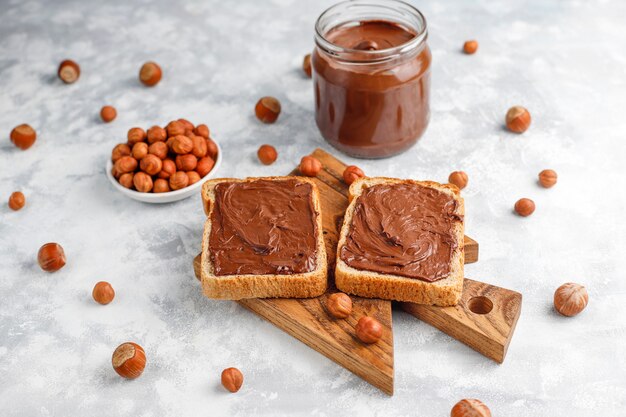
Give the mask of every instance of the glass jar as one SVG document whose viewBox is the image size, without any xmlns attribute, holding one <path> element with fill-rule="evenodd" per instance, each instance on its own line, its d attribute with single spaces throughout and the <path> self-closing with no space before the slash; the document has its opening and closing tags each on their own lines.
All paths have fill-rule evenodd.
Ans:
<svg viewBox="0 0 626 417">
<path fill-rule="evenodd" d="M 427 25 L 424 16 L 412 6 L 399 0 L 352 0 L 337 4 L 326 10 L 318 19 L 315 26 L 315 38 L 316 46 L 312 58 L 316 122 L 323 136 L 331 145 L 351 156 L 366 158 L 382 158 L 396 155 L 410 148 L 423 134 L 428 124 L 430 115 L 429 101 L 431 53 L 427 43 Z"/>
</svg>

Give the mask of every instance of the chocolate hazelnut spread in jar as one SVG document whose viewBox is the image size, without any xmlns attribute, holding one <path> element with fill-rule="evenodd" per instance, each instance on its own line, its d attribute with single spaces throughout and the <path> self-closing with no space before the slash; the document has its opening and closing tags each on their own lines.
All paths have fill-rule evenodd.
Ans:
<svg viewBox="0 0 626 417">
<path fill-rule="evenodd" d="M 418 10 L 406 3 L 396 0 L 352 0 L 337 4 L 324 12 L 317 20 L 315 39 L 316 45 L 312 58 L 316 122 L 324 138 L 333 146 L 351 156 L 366 158 L 382 158 L 396 155 L 410 148 L 423 134 L 428 124 L 430 115 L 429 102 L 431 53 L 427 43 L 427 27 L 425 18 Z"/>
</svg>

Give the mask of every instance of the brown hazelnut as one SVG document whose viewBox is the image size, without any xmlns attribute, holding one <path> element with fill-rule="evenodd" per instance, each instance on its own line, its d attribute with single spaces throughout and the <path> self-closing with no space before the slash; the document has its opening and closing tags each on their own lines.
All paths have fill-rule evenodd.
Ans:
<svg viewBox="0 0 626 417">
<path fill-rule="evenodd" d="M 338 292 L 330 295 L 327 299 L 326 308 L 329 314 L 334 317 L 343 319 L 349 317 L 352 311 L 352 303 L 351 299 L 348 295 L 344 293 Z"/>
<path fill-rule="evenodd" d="M 556 184 L 557 182 L 557 173 L 553 170 L 549 169 L 545 169 L 539 173 L 539 182 L 543 188 L 550 188 Z"/>
<path fill-rule="evenodd" d="M 169 184 L 167 180 L 165 179 L 159 178 L 154 181 L 154 185 L 153 190 L 154 193 L 162 193 L 169 192 L 170 190 Z"/>
<path fill-rule="evenodd" d="M 265 165 L 270 165 L 276 161 L 278 155 L 276 150 L 273 146 L 266 144 L 260 146 L 257 152 L 258 159 Z"/>
<path fill-rule="evenodd" d="M 179 135 L 174 137 L 171 143 L 170 147 L 173 152 L 177 154 L 181 154 L 181 155 L 190 153 L 193 149 L 193 141 L 189 138 L 185 136 Z"/>
<path fill-rule="evenodd" d="M 305 176 L 314 177 L 318 175 L 322 168 L 321 162 L 314 157 L 310 156 L 304 156 L 301 160 L 299 167 L 300 172 Z"/>
<path fill-rule="evenodd" d="M 113 300 L 115 296 L 115 292 L 112 286 L 108 282 L 102 281 L 96 284 L 93 289 L 92 294 L 93 299 L 98 303 L 104 305 L 109 304 Z"/>
<path fill-rule="evenodd" d="M 140 171 L 135 174 L 133 178 L 133 183 L 136 190 L 143 193 L 147 193 L 151 191 L 153 187 L 153 181 L 150 175 Z"/>
<path fill-rule="evenodd" d="M 146 133 L 143 129 L 138 127 L 134 127 L 129 130 L 127 136 L 129 146 L 130 145 L 134 145 L 135 143 L 142 142 L 146 139 Z"/>
<path fill-rule="evenodd" d="M 77 63 L 71 60 L 65 60 L 60 63 L 58 70 L 58 76 L 64 83 L 69 84 L 73 83 L 79 78 L 80 74 L 80 68 Z"/>
<path fill-rule="evenodd" d="M 165 142 L 159 141 L 160 142 L 155 142 L 150 145 L 148 149 L 148 153 L 156 156 L 161 159 L 165 159 L 167 157 L 168 151 L 168 147 Z"/>
<path fill-rule="evenodd" d="M 184 135 L 185 131 L 185 126 L 181 123 L 178 121 L 171 121 L 166 127 L 166 129 L 168 137 L 173 137 L 181 135 Z"/>
<path fill-rule="evenodd" d="M 182 118 L 177 120 L 179 123 L 183 125 L 185 134 L 192 133 L 193 133 L 195 126 L 189 121 L 185 119 Z"/>
<path fill-rule="evenodd" d="M 449 175 L 448 182 L 457 186 L 460 190 L 464 189 L 467 185 L 468 181 L 468 176 L 465 172 L 461 171 L 454 171 Z"/>
<path fill-rule="evenodd" d="M 131 153 L 132 157 L 138 160 L 140 160 L 148 154 L 148 144 L 144 142 L 138 142 L 133 145 Z"/>
<path fill-rule="evenodd" d="M 193 135 L 191 139 L 192 139 L 193 145 L 192 153 L 195 157 L 200 158 L 206 156 L 208 150 L 207 145 L 206 139 L 200 136 Z"/>
<path fill-rule="evenodd" d="M 463 47 L 463 51 L 467 54 L 473 54 L 477 51 L 478 47 L 478 42 L 474 40 L 469 40 L 464 43 Z"/>
<path fill-rule="evenodd" d="M 155 155 L 149 154 L 142 158 L 140 164 L 140 169 L 146 173 L 151 176 L 157 174 L 161 171 L 162 167 L 162 160 Z"/>
<path fill-rule="evenodd" d="M 176 165 L 174 161 L 170 159 L 165 159 L 162 163 L 162 168 L 158 175 L 159 178 L 164 179 L 169 179 L 171 175 L 175 173 L 176 171 Z"/>
<path fill-rule="evenodd" d="M 131 173 L 125 173 L 120 176 L 118 180 L 120 184 L 121 185 L 126 188 L 131 189 L 134 185 L 133 179 L 134 177 L 134 173 L 130 172 Z"/>
<path fill-rule="evenodd" d="M 519 106 L 514 106 L 508 110 L 505 120 L 506 125 L 509 130 L 516 133 L 522 133 L 527 130 L 531 123 L 531 116 L 527 109 L 523 107 Z"/>
<path fill-rule="evenodd" d="M 162 141 L 164 142 L 167 138 L 167 131 L 161 127 L 159 126 L 153 126 L 148 129 L 147 134 L 147 140 L 149 144 L 151 144 Z"/>
<path fill-rule="evenodd" d="M 189 183 L 189 179 L 185 172 L 183 171 L 178 171 L 176 172 L 170 176 L 169 181 L 170 189 L 175 190 L 181 189 L 187 187 Z"/>
<path fill-rule="evenodd" d="M 516 202 L 514 208 L 517 213 L 521 216 L 526 217 L 531 215 L 535 210 L 535 203 L 530 199 L 526 198 L 522 198 Z"/>
<path fill-rule="evenodd" d="M 119 180 L 119 179 L 123 174 L 120 172 L 119 171 L 116 165 L 114 164 L 111 170 L 111 173 L 113 177 Z"/>
<path fill-rule="evenodd" d="M 194 133 L 199 136 L 203 137 L 206 139 L 208 139 L 210 134 L 210 131 L 208 127 L 204 124 L 200 124 L 194 129 Z"/>
<path fill-rule="evenodd" d="M 588 294 L 586 289 L 584 286 L 574 283 L 566 283 L 559 287 L 554 294 L 554 306 L 557 311 L 564 316 L 571 317 L 576 315 L 583 311 L 586 307 L 588 302 Z"/>
<path fill-rule="evenodd" d="M 451 417 L 491 417 L 491 413 L 489 409 L 485 404 L 480 401 L 476 399 L 463 399 L 454 406 L 451 411 Z"/>
<path fill-rule="evenodd" d="M 151 87 L 156 85 L 160 81 L 162 77 L 162 73 L 161 69 L 159 65 L 153 62 L 147 62 L 142 65 L 140 70 L 139 77 L 140 81 L 145 85 Z"/>
<path fill-rule="evenodd" d="M 115 170 L 121 175 L 122 174 L 130 172 L 134 172 L 137 168 L 138 164 L 137 160 L 131 156 L 123 156 L 116 161 L 114 165 Z"/>
<path fill-rule="evenodd" d="M 22 124 L 17 126 L 12 130 L 10 134 L 10 138 L 14 145 L 20 149 L 25 150 L 31 147 L 35 142 L 37 137 L 36 132 L 30 125 L 26 124 Z"/>
<path fill-rule="evenodd" d="M 106 105 L 108 106 L 102 106 L 100 113 L 101 118 L 103 122 L 107 123 L 111 122 L 116 118 L 117 114 L 116 110 L 114 107 Z"/>
<path fill-rule="evenodd" d="M 46 243 L 39 249 L 38 256 L 38 262 L 41 269 L 47 272 L 53 272 L 57 271 L 63 267 L 66 263 L 66 257 L 63 249 L 60 244 L 54 243 Z"/>
<path fill-rule="evenodd" d="M 369 344 L 376 343 L 382 336 L 382 326 L 379 321 L 369 316 L 365 316 L 360 318 L 355 328 L 356 336 L 363 342 Z"/>
<path fill-rule="evenodd" d="M 8 205 L 11 210 L 17 211 L 23 208 L 25 204 L 25 197 L 23 193 L 18 191 L 17 192 L 13 192 L 10 196 L 8 201 Z"/>
<path fill-rule="evenodd" d="M 217 158 L 218 153 L 218 149 L 217 145 L 213 140 L 209 138 L 206 142 L 207 142 L 207 156 L 209 156 L 214 160 L 218 159 Z"/>
<path fill-rule="evenodd" d="M 350 185 L 355 181 L 360 178 L 366 177 L 365 176 L 364 172 L 358 167 L 353 165 L 346 167 L 346 168 L 343 173 L 343 177 L 344 181 L 347 185 Z"/>
<path fill-rule="evenodd" d="M 191 185 L 199 181 L 200 181 L 201 178 L 199 174 L 195 171 L 187 171 L 186 173 L 188 177 L 188 185 Z"/>
<path fill-rule="evenodd" d="M 214 160 L 210 157 L 206 156 L 208 157 L 201 158 L 198 162 L 196 168 L 196 172 L 202 177 L 206 176 L 213 168 L 214 164 Z"/>
<path fill-rule="evenodd" d="M 236 368 L 231 367 L 223 370 L 221 376 L 221 382 L 224 387 L 225 388 L 232 393 L 238 392 L 244 382 L 244 377 L 242 373 Z"/>
<path fill-rule="evenodd" d="M 194 155 L 190 154 L 180 155 L 176 156 L 176 166 L 177 170 L 181 171 L 190 171 L 195 169 L 197 165 L 197 159 Z"/>
<path fill-rule="evenodd" d="M 311 54 L 307 54 L 306 56 L 305 54 L 303 61 L 302 68 L 307 77 L 311 78 L 312 76 L 311 56 Z"/>
<path fill-rule="evenodd" d="M 131 155 L 131 147 L 126 144 L 117 144 L 113 149 L 111 158 L 114 163 L 123 156 L 127 156 Z"/>
<path fill-rule="evenodd" d="M 123 378 L 132 379 L 138 378 L 144 371 L 146 363 L 146 358 L 144 349 L 138 344 L 131 342 L 127 342 L 118 346 L 115 350 L 112 357 L 112 364 L 115 371 Z"/>
<path fill-rule="evenodd" d="M 257 103 L 255 107 L 255 113 L 258 119 L 264 123 L 270 124 L 276 121 L 281 111 L 281 107 L 280 103 L 276 98 L 272 97 L 262 97 Z"/>
</svg>

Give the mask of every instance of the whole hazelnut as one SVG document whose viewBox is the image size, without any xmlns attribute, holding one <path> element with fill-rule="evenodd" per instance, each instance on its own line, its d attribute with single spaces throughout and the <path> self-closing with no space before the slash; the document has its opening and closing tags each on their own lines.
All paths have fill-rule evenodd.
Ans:
<svg viewBox="0 0 626 417">
<path fill-rule="evenodd" d="M 170 190 L 169 184 L 167 180 L 165 179 L 159 178 L 154 181 L 154 185 L 153 190 L 154 193 L 162 193 L 169 192 Z"/>
<path fill-rule="evenodd" d="M 549 169 L 545 169 L 539 173 L 539 181 L 541 185 L 545 188 L 550 188 L 556 184 L 557 182 L 557 173 L 553 170 Z"/>
<path fill-rule="evenodd" d="M 137 191 L 144 193 L 150 192 L 153 187 L 153 181 L 150 175 L 140 171 L 135 174 L 133 178 L 133 183 Z"/>
<path fill-rule="evenodd" d="M 232 393 L 238 392 L 243 384 L 244 377 L 240 370 L 236 368 L 231 367 L 223 370 L 221 376 L 221 382 L 224 387 L 225 388 Z"/>
<path fill-rule="evenodd" d="M 193 149 L 193 141 L 189 138 L 185 136 L 179 135 L 174 137 L 171 143 L 171 149 L 174 153 L 182 155 L 190 153 Z"/>
<path fill-rule="evenodd" d="M 133 145 L 131 153 L 132 157 L 138 160 L 140 160 L 148 154 L 148 144 L 144 142 L 138 142 Z"/>
<path fill-rule="evenodd" d="M 115 108 L 107 105 L 102 107 L 100 113 L 101 118 L 103 122 L 108 123 L 112 122 L 116 117 L 117 113 Z"/>
<path fill-rule="evenodd" d="M 17 211 L 23 208 L 25 204 L 25 197 L 23 193 L 18 191 L 17 192 L 13 192 L 10 196 L 8 201 L 8 205 L 11 210 Z"/>
<path fill-rule="evenodd" d="M 208 157 L 201 158 L 198 162 L 196 168 L 196 172 L 202 177 L 206 176 L 213 168 L 214 164 L 214 160 L 210 157 L 206 156 Z"/>
<path fill-rule="evenodd" d="M 176 166 L 177 170 L 181 171 L 190 171 L 195 169 L 197 165 L 197 159 L 194 155 L 190 154 L 184 155 L 177 155 L 175 160 L 176 162 Z"/>
<path fill-rule="evenodd" d="M 141 159 L 140 165 L 140 169 L 144 172 L 151 176 L 157 174 L 161 171 L 162 167 L 162 160 L 155 155 L 149 154 Z"/>
<path fill-rule="evenodd" d="M 38 256 L 38 262 L 41 269 L 47 272 L 53 272 L 57 271 L 63 267 L 66 263 L 66 257 L 63 249 L 60 244 L 54 243 L 46 243 L 39 249 Z"/>
<path fill-rule="evenodd" d="M 131 150 L 130 146 L 124 143 L 125 144 L 119 144 L 114 147 L 112 152 L 112 156 L 111 158 L 114 163 L 119 159 L 124 156 L 128 156 L 131 155 L 132 150 Z"/>
<path fill-rule="evenodd" d="M 134 173 L 130 172 L 131 173 L 125 173 L 120 176 L 118 180 L 120 184 L 124 187 L 128 189 L 131 189 L 134 185 L 133 179 L 134 177 Z"/>
<path fill-rule="evenodd" d="M 115 170 L 121 175 L 122 174 L 130 172 L 134 172 L 137 168 L 138 164 L 137 160 L 131 156 L 123 156 L 117 160 L 114 165 Z"/>
<path fill-rule="evenodd" d="M 200 158 L 206 156 L 208 150 L 207 145 L 206 139 L 200 136 L 193 135 L 192 139 L 193 145 L 192 153 L 195 157 Z"/>
<path fill-rule="evenodd" d="M 311 54 L 304 55 L 302 67 L 303 71 L 307 77 L 311 78 L 312 76 L 311 56 Z"/>
<path fill-rule="evenodd" d="M 152 144 L 158 142 L 164 142 L 167 138 L 167 131 L 161 127 L 159 126 L 153 126 L 148 129 L 147 134 L 147 140 L 149 144 Z"/>
<path fill-rule="evenodd" d="M 195 126 L 189 121 L 185 119 L 182 118 L 177 120 L 179 123 L 183 125 L 185 134 L 192 133 L 193 133 Z"/>
<path fill-rule="evenodd" d="M 474 40 L 469 40 L 464 43 L 463 47 L 463 51 L 467 54 L 473 54 L 477 51 L 478 47 L 478 42 Z"/>
<path fill-rule="evenodd" d="M 148 146 L 148 153 L 156 156 L 161 159 L 165 159 L 167 157 L 168 151 L 168 147 L 165 142 L 159 141 L 160 142 L 155 142 Z"/>
<path fill-rule="evenodd" d="M 161 69 L 159 65 L 153 62 L 147 62 L 142 65 L 140 70 L 139 77 L 140 81 L 145 85 L 151 87 L 156 85 L 160 81 L 162 77 L 162 73 Z"/>
<path fill-rule="evenodd" d="M 146 363 L 146 358 L 144 349 L 138 344 L 131 342 L 127 342 L 118 346 L 115 350 L 112 357 L 112 364 L 115 371 L 123 378 L 132 379 L 138 378 L 144 371 Z"/>
<path fill-rule="evenodd" d="M 527 130 L 531 123 L 531 116 L 527 109 L 523 107 L 519 106 L 514 106 L 508 110 L 505 120 L 506 125 L 509 130 L 516 133 L 522 133 Z"/>
<path fill-rule="evenodd" d="M 218 149 L 217 145 L 213 140 L 209 138 L 206 142 L 207 142 L 207 156 L 210 156 L 214 161 L 217 157 L 218 153 Z"/>
<path fill-rule="evenodd" d="M 258 119 L 264 123 L 270 124 L 276 121 L 281 111 L 281 107 L 280 103 L 276 98 L 272 97 L 262 97 L 257 103 L 255 107 L 255 113 Z"/>
<path fill-rule="evenodd" d="M 114 178 L 119 180 L 119 179 L 123 174 L 120 172 L 119 172 L 118 168 L 115 163 L 111 169 L 111 173 Z"/>
<path fill-rule="evenodd" d="M 468 181 L 468 176 L 465 172 L 461 171 L 454 171 L 449 175 L 448 182 L 457 186 L 460 190 L 464 189 L 467 185 Z"/>
<path fill-rule="evenodd" d="M 351 299 L 348 295 L 344 293 L 338 292 L 330 295 L 327 299 L 326 308 L 329 314 L 334 317 L 343 319 L 349 317 L 352 311 L 352 303 Z"/>
<path fill-rule="evenodd" d="M 194 129 L 194 133 L 199 136 L 203 137 L 206 139 L 208 139 L 210 134 L 210 131 L 206 124 L 200 124 Z"/>
<path fill-rule="evenodd" d="M 181 189 L 187 187 L 189 183 L 189 179 L 185 172 L 183 171 L 178 171 L 176 172 L 170 176 L 169 181 L 170 189 L 175 190 Z"/>
<path fill-rule="evenodd" d="M 344 181 L 347 185 L 350 185 L 355 181 L 360 178 L 366 177 L 365 176 L 364 172 L 358 167 L 353 165 L 346 167 L 346 168 L 343 173 L 343 177 Z"/>
<path fill-rule="evenodd" d="M 103 281 L 96 283 L 92 291 L 92 296 L 95 301 L 100 304 L 104 305 L 108 304 L 113 300 L 115 296 L 115 292 L 112 286 L 108 282 Z"/>
<path fill-rule="evenodd" d="M 146 133 L 142 128 L 138 127 L 134 127 L 129 130 L 127 134 L 128 144 L 130 145 L 134 145 L 135 143 L 142 142 L 146 139 Z"/>
<path fill-rule="evenodd" d="M 60 63 L 58 70 L 58 76 L 64 83 L 69 84 L 73 83 L 79 78 L 80 74 L 80 68 L 77 63 L 71 60 L 65 60 Z"/>
<path fill-rule="evenodd" d="M 37 135 L 35 130 L 31 126 L 27 124 L 22 124 L 17 126 L 12 130 L 10 134 L 10 138 L 14 145 L 20 149 L 25 150 L 31 147 L 35 143 Z"/>
<path fill-rule="evenodd" d="M 200 181 L 201 178 L 199 174 L 195 171 L 187 171 L 186 173 L 188 177 L 188 185 L 191 185 L 199 181 Z"/>
<path fill-rule="evenodd" d="M 173 137 L 181 135 L 184 135 L 185 131 L 185 126 L 181 123 L 178 121 L 171 121 L 166 127 L 166 129 L 168 137 Z"/>
<path fill-rule="evenodd" d="M 270 165 L 276 161 L 278 155 L 276 150 L 273 146 L 266 144 L 260 146 L 257 152 L 258 159 L 265 165 Z"/>
<path fill-rule="evenodd" d="M 574 283 L 566 283 L 559 287 L 554 294 L 554 306 L 557 311 L 564 316 L 571 317 L 576 315 L 583 311 L 586 307 L 588 302 L 588 294 L 586 289 L 584 286 Z"/>
<path fill-rule="evenodd" d="M 480 401 L 476 399 L 463 399 L 454 406 L 451 411 L 451 417 L 491 417 L 491 413 L 489 409 L 485 404 Z"/>
<path fill-rule="evenodd" d="M 535 210 L 535 203 L 530 199 L 526 198 L 522 198 L 516 202 L 514 208 L 517 213 L 521 216 L 526 217 L 531 215 Z"/>
<path fill-rule="evenodd" d="M 162 168 L 158 175 L 159 179 L 169 179 L 171 175 L 175 173 L 176 171 L 176 165 L 174 161 L 170 159 L 165 159 L 162 163 Z"/>
<path fill-rule="evenodd" d="M 304 156 L 301 160 L 299 167 L 300 172 L 305 176 L 314 177 L 318 175 L 322 168 L 321 162 L 314 157 L 310 156 Z"/>
<path fill-rule="evenodd" d="M 382 326 L 379 321 L 371 317 L 365 316 L 359 319 L 355 328 L 356 334 L 359 339 L 363 342 L 369 344 L 376 343 L 382 336 Z"/>
</svg>

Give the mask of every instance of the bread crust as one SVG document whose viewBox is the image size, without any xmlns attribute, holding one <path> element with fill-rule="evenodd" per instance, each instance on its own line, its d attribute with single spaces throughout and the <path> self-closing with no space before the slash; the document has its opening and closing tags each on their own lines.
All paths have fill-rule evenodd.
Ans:
<svg viewBox="0 0 626 417">
<path fill-rule="evenodd" d="M 204 183 L 201 191 L 204 210 L 207 216 L 205 223 L 202 244 L 201 267 L 201 280 L 204 294 L 209 298 L 231 300 L 237 300 L 251 298 L 310 298 L 322 295 L 327 290 L 327 259 L 323 235 L 322 216 L 318 189 L 314 181 L 306 177 L 286 176 L 284 177 L 252 177 L 244 179 L 227 178 L 213 179 Z M 260 275 L 234 275 L 216 276 L 213 272 L 213 267 L 210 257 L 209 238 L 211 230 L 211 214 L 214 206 L 215 198 L 214 190 L 216 185 L 223 182 L 251 182 L 259 180 L 281 181 L 295 179 L 312 185 L 312 196 L 317 225 L 317 262 L 315 270 L 307 273 L 287 275 L 276 275 L 272 274 Z"/>
<path fill-rule="evenodd" d="M 458 202 L 456 214 L 464 216 L 464 202 L 457 187 L 451 184 L 442 184 L 430 181 L 403 180 L 383 177 L 360 178 L 350 186 L 349 193 L 350 204 L 346 210 L 337 248 L 335 279 L 337 288 L 345 292 L 367 298 L 377 298 L 431 305 L 446 306 L 456 305 L 459 301 L 462 293 L 464 276 L 464 222 L 457 222 L 454 227 L 454 232 L 457 242 L 457 246 L 452 255 L 450 274 L 445 278 L 437 281 L 431 282 L 390 274 L 383 274 L 371 271 L 359 270 L 349 266 L 340 258 L 341 249 L 345 244 L 352 221 L 357 198 L 366 187 L 382 184 L 414 184 L 436 189 L 453 197 Z"/>
</svg>

